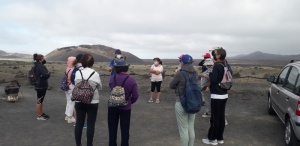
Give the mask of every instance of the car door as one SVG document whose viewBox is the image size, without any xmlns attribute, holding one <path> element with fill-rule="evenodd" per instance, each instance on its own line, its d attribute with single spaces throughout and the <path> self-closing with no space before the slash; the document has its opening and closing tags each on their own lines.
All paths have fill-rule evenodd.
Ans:
<svg viewBox="0 0 300 146">
<path fill-rule="evenodd" d="M 284 88 L 286 81 L 290 68 L 290 66 L 286 66 L 279 75 L 276 81 L 271 87 L 271 96 L 273 103 L 273 108 L 281 119 L 283 120 L 284 114 L 283 110 L 281 109 L 284 109 L 284 105 L 281 103 L 285 102 L 285 99 L 281 97 L 283 97 L 283 95 L 282 90 L 286 90 Z"/>
<path fill-rule="evenodd" d="M 282 109 L 284 113 L 288 113 L 288 111 L 287 111 L 289 108 L 293 110 L 290 111 L 295 112 L 296 110 L 297 103 L 298 101 L 298 97 L 294 92 L 298 77 L 299 77 L 299 72 L 297 68 L 295 67 L 291 67 L 291 69 L 287 77 L 286 83 L 283 90 L 282 91 L 282 97 L 284 101 L 282 104 L 283 109 Z"/>
</svg>

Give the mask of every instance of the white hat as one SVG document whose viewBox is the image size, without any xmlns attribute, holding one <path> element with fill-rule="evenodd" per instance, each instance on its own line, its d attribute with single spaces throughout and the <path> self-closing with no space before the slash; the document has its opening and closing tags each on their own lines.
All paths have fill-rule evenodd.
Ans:
<svg viewBox="0 0 300 146">
<path fill-rule="evenodd" d="M 211 66 L 214 64 L 213 60 L 211 59 L 205 59 L 204 65 Z"/>
</svg>

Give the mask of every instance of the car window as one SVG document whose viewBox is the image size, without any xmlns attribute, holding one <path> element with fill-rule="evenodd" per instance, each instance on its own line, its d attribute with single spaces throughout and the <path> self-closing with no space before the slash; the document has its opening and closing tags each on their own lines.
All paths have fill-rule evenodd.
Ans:
<svg viewBox="0 0 300 146">
<path fill-rule="evenodd" d="M 286 86 L 287 88 L 293 91 L 295 86 L 296 81 L 299 73 L 297 68 L 293 67 L 292 68 L 289 74 L 287 79 Z"/>
<path fill-rule="evenodd" d="M 298 77 L 298 79 L 296 83 L 295 92 L 296 95 L 300 95 L 300 77 Z"/>
<path fill-rule="evenodd" d="M 285 80 L 287 74 L 290 67 L 286 67 L 281 73 L 278 78 L 278 82 L 276 83 L 280 84 L 283 84 Z"/>
</svg>

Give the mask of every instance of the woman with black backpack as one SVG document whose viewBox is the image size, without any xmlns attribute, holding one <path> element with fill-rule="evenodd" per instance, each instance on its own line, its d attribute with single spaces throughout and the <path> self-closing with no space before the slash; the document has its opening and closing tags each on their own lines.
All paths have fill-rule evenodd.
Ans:
<svg viewBox="0 0 300 146">
<path fill-rule="evenodd" d="M 51 117 L 47 115 L 48 114 L 43 113 L 43 103 L 46 93 L 48 86 L 48 80 L 50 77 L 50 73 L 47 69 L 44 64 L 46 64 L 46 61 L 43 55 L 39 54 L 35 54 L 33 55 L 34 65 L 34 73 L 35 85 L 35 89 L 37 93 L 37 102 L 36 106 L 37 114 L 37 120 L 47 120 Z"/>
</svg>

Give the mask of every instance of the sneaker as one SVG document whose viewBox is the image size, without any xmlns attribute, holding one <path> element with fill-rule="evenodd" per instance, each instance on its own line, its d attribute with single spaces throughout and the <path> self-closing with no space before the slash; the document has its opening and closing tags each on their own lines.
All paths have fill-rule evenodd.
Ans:
<svg viewBox="0 0 300 146">
<path fill-rule="evenodd" d="M 225 125 L 228 125 L 228 123 L 226 119 L 225 120 Z"/>
<path fill-rule="evenodd" d="M 83 128 L 87 128 L 87 124 L 84 124 Z"/>
<path fill-rule="evenodd" d="M 47 119 L 51 118 L 49 117 L 51 116 L 46 115 L 48 114 L 43 113 L 41 116 Z"/>
<path fill-rule="evenodd" d="M 76 122 L 74 122 L 74 127 L 76 127 Z"/>
<path fill-rule="evenodd" d="M 210 117 L 211 115 L 207 113 L 205 113 L 201 116 L 204 117 Z"/>
<path fill-rule="evenodd" d="M 216 141 L 220 144 L 224 144 L 224 140 L 218 140 Z"/>
<path fill-rule="evenodd" d="M 74 117 L 70 117 L 72 118 L 68 118 L 67 122 L 70 123 L 74 123 L 76 121 Z"/>
<path fill-rule="evenodd" d="M 68 116 L 66 116 L 65 118 L 66 122 L 68 120 Z"/>
<path fill-rule="evenodd" d="M 218 145 L 218 144 L 217 140 L 210 140 L 206 138 L 201 140 L 203 141 L 202 142 L 206 144 L 217 145 Z"/>
<path fill-rule="evenodd" d="M 148 103 L 153 103 L 153 99 L 149 99 Z"/>
<path fill-rule="evenodd" d="M 155 103 L 160 103 L 160 100 L 158 99 L 156 99 Z"/>
<path fill-rule="evenodd" d="M 48 120 L 50 118 L 46 118 L 42 116 L 37 116 L 37 120 Z"/>
</svg>

